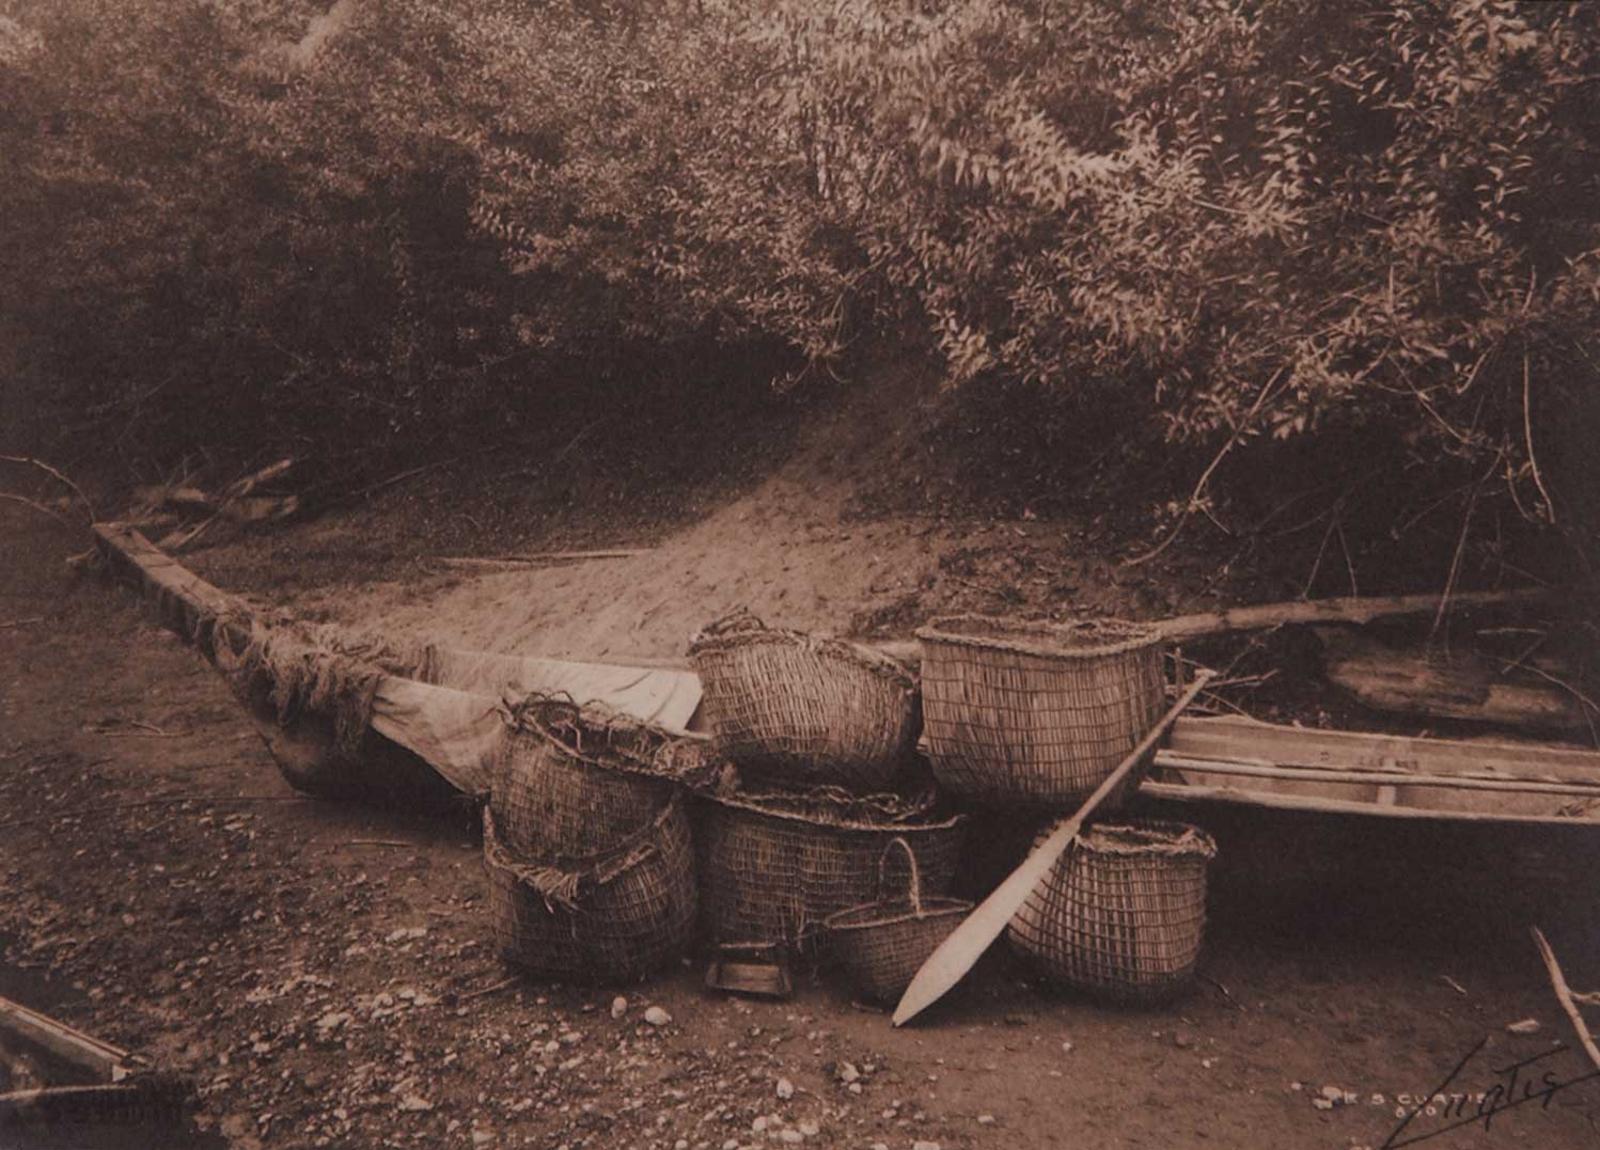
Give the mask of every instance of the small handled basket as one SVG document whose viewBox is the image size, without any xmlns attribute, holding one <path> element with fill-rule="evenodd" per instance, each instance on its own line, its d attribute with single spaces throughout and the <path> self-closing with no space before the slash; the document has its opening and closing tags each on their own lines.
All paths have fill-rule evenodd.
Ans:
<svg viewBox="0 0 1600 1150">
<path fill-rule="evenodd" d="M 921 878 L 916 856 L 904 838 L 896 837 L 885 847 L 878 866 L 879 901 L 842 910 L 825 919 L 825 927 L 834 952 L 851 977 L 863 999 L 891 1003 L 900 997 L 919 969 L 973 907 L 971 902 L 950 898 L 922 899 Z M 884 867 L 896 847 L 905 855 L 909 870 L 909 889 L 905 899 L 883 900 Z"/>
</svg>

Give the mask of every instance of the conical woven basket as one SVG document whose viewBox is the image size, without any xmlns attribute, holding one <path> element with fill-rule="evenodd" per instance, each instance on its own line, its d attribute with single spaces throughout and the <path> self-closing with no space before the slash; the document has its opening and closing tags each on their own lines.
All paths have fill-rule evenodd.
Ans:
<svg viewBox="0 0 1600 1150">
<path fill-rule="evenodd" d="M 863 647 L 835 639 L 767 627 L 745 611 L 709 625 L 692 639 L 690 657 L 703 685 L 703 710 L 714 732 L 720 753 L 753 772 L 762 773 L 786 786 L 835 783 L 865 792 L 887 787 L 900 764 L 916 745 L 920 719 L 915 677 L 902 664 Z"/>
<path fill-rule="evenodd" d="M 708 758 L 703 746 L 595 705 L 580 708 L 567 698 L 535 695 L 502 707 L 504 724 L 494 766 L 490 803 L 503 841 L 516 855 L 527 858 L 577 857 L 612 848 L 639 831 L 657 815 L 687 765 Z"/>
<path fill-rule="evenodd" d="M 485 862 L 490 881 L 489 910 L 500 953 L 509 962 L 538 977 L 587 982 L 616 982 L 640 979 L 681 954 L 691 940 L 697 911 L 697 893 L 690 826 L 681 795 L 673 794 L 643 829 L 613 850 L 586 858 L 537 863 L 517 858 L 499 839 L 492 809 L 484 809 Z"/>
<path fill-rule="evenodd" d="M 1165 686 L 1160 633 L 1141 625 L 1111 620 L 1063 624 L 1022 622 L 975 615 L 938 619 L 917 632 L 923 648 L 922 679 L 925 742 L 936 777 L 950 791 L 974 803 L 1000 807 L 1069 809 L 1091 793 L 1154 725 L 1163 711 Z"/>
<path fill-rule="evenodd" d="M 907 804 L 890 796 L 854 796 L 825 788 L 803 794 L 743 793 L 701 796 L 696 835 L 702 880 L 701 895 L 706 929 L 714 942 L 776 942 L 798 952 L 812 948 L 827 916 L 875 899 L 878 862 L 890 840 L 904 838 L 915 857 L 926 889 L 943 894 L 955 874 L 964 825 L 962 815 L 943 817 L 933 812 L 932 802 Z"/>
<path fill-rule="evenodd" d="M 1195 826 L 1154 820 L 1092 826 L 1084 830 L 1032 893 L 1007 928 L 1010 945 L 1029 958 L 1053 981 L 1103 997 L 1133 1003 L 1164 1000 L 1189 987 L 1204 935 L 1207 867 L 1217 848 L 1209 835 Z"/>
<path fill-rule="evenodd" d="M 876 1002 L 896 1001 L 928 958 L 971 910 L 972 902 L 948 898 L 923 898 L 917 857 L 903 837 L 892 838 L 878 862 L 878 901 L 847 909 L 829 916 L 825 923 L 829 948 L 851 977 L 861 996 Z M 902 898 L 884 899 L 885 864 L 897 851 L 905 858 L 908 890 Z"/>
</svg>

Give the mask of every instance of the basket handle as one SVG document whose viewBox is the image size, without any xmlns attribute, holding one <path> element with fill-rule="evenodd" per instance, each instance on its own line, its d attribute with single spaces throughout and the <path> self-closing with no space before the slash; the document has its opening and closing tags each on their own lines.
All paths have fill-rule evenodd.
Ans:
<svg viewBox="0 0 1600 1150">
<path fill-rule="evenodd" d="M 909 899 L 915 916 L 921 918 L 923 914 L 921 895 L 921 878 L 918 863 L 914 852 L 904 837 L 896 836 L 886 846 L 880 857 L 878 868 L 878 898 L 883 899 L 885 874 L 884 867 L 888 860 L 890 852 L 897 846 L 902 850 L 908 863 L 909 879 Z"/>
</svg>

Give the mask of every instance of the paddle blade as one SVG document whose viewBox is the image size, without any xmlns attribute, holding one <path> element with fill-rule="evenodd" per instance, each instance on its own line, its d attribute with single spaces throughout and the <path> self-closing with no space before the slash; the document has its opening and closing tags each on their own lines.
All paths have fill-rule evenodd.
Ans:
<svg viewBox="0 0 1600 1150">
<path fill-rule="evenodd" d="M 904 993 L 893 1015 L 893 1024 L 899 1026 L 939 999 L 959 982 L 1004 929 L 1038 883 L 1049 871 L 1081 826 L 1082 817 L 1073 817 L 1053 831 L 995 891 L 950 934 L 921 967 Z"/>
</svg>

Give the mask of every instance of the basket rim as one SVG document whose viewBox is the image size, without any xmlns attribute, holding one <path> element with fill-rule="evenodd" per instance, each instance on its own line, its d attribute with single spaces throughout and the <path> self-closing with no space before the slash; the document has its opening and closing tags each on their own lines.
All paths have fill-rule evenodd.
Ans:
<svg viewBox="0 0 1600 1150">
<path fill-rule="evenodd" d="M 709 746 L 698 739 L 685 738 L 651 722 L 628 715 L 594 699 L 580 704 L 566 692 L 548 693 L 536 691 L 524 695 L 506 694 L 497 709 L 508 732 L 535 738 L 568 761 L 598 770 L 675 783 L 686 783 L 697 775 L 714 773 L 719 764 L 709 752 L 697 767 L 676 764 L 674 751 L 709 751 Z M 555 728 L 544 712 L 566 711 L 578 728 L 598 735 L 602 745 L 589 749 Z M 650 753 L 636 757 L 615 748 L 611 738 L 617 735 L 648 741 Z"/>
<path fill-rule="evenodd" d="M 1213 836 L 1201 826 L 1171 820 L 1141 819 L 1093 824 L 1083 829 L 1074 841 L 1073 848 L 1098 855 L 1132 857 L 1171 857 L 1194 856 L 1210 859 L 1216 857 L 1217 849 Z"/>
<path fill-rule="evenodd" d="M 907 922 L 942 918 L 971 911 L 975 905 L 972 901 L 948 897 L 923 898 L 921 914 L 909 908 L 897 912 L 897 908 L 905 905 L 903 900 L 881 901 L 859 904 L 830 914 L 823 921 L 824 930 L 834 933 L 856 931 L 901 924 Z M 861 921 L 850 921 L 857 917 Z"/>
<path fill-rule="evenodd" d="M 819 654 L 837 658 L 889 679 L 906 691 L 915 691 L 918 677 L 902 662 L 878 650 L 840 638 L 783 628 L 769 627 L 747 612 L 735 612 L 700 629 L 691 637 L 688 653 L 691 659 L 706 653 L 729 652 L 756 646 L 791 646 L 805 648 Z"/>
<path fill-rule="evenodd" d="M 818 817 L 761 803 L 759 798 L 776 796 L 744 793 L 723 795 L 707 789 L 695 792 L 699 798 L 734 809 L 743 810 L 766 818 L 796 822 L 838 830 L 876 833 L 920 833 L 950 829 L 961 824 L 967 817 L 963 812 L 956 812 L 939 821 L 907 822 L 869 822 L 851 819 Z"/>
<path fill-rule="evenodd" d="M 1088 619 L 1063 622 L 1040 619 L 1031 620 L 980 614 L 959 614 L 934 618 L 914 632 L 920 641 L 1027 654 L 1056 659 L 1088 659 L 1136 651 L 1160 644 L 1164 638 L 1160 628 L 1153 624 L 1113 618 Z M 992 633 L 972 633 L 972 628 L 981 628 Z M 1093 641 L 1096 635 L 1104 637 L 1101 641 Z"/>
</svg>

